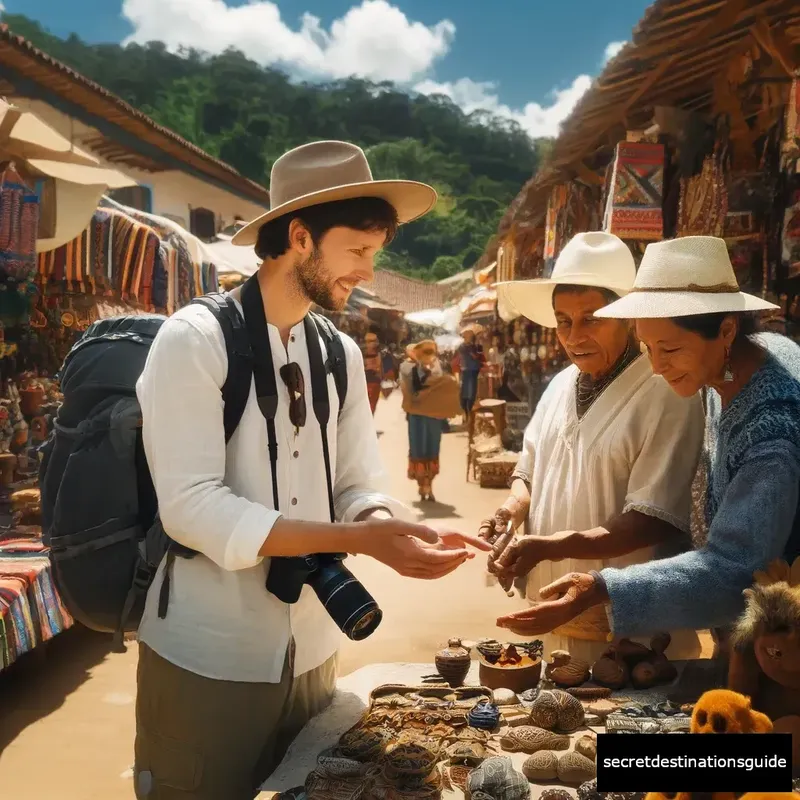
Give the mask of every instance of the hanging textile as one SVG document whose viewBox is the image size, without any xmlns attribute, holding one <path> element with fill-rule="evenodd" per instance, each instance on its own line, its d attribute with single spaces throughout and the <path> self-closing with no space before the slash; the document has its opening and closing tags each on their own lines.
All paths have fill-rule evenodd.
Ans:
<svg viewBox="0 0 800 800">
<path fill-rule="evenodd" d="M 559 226 L 566 206 L 568 195 L 568 188 L 567 183 L 553 187 L 548 203 L 546 219 L 544 251 L 544 258 L 545 264 L 543 277 L 550 277 L 553 267 L 561 246 Z"/>
<path fill-rule="evenodd" d="M 657 241 L 663 239 L 663 215 L 662 211 L 665 159 L 664 145 L 641 142 L 626 142 L 618 142 L 606 209 L 604 230 L 626 240 Z"/>
<path fill-rule="evenodd" d="M 37 194 L 26 185 L 13 165 L 7 164 L 0 176 L 0 273 L 7 278 L 20 282 L 28 280 L 36 273 L 36 245 L 39 217 L 39 203 Z"/>
<path fill-rule="evenodd" d="M 62 283 L 67 291 L 108 295 L 118 293 L 124 300 L 138 302 L 150 310 L 158 307 L 154 293 L 163 281 L 161 274 L 164 270 L 159 237 L 151 228 L 116 210 L 98 208 L 94 214 L 88 228 L 77 238 L 54 250 L 39 254 L 38 261 L 39 279 L 45 283 Z"/>
<path fill-rule="evenodd" d="M 679 203 L 677 232 L 678 236 L 705 235 L 723 237 L 728 207 L 728 197 L 722 152 L 718 149 L 704 160 L 700 174 L 681 180 L 681 195 Z"/>
<path fill-rule="evenodd" d="M 788 102 L 785 119 L 785 128 L 782 147 L 782 159 L 784 167 L 788 170 L 800 156 L 800 78 L 796 74 L 790 86 Z"/>
</svg>

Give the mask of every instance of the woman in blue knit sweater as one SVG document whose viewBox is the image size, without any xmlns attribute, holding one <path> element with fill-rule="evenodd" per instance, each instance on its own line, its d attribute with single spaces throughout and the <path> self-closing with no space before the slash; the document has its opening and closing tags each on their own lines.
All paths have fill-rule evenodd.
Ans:
<svg viewBox="0 0 800 800">
<path fill-rule="evenodd" d="M 600 317 L 635 319 L 638 338 L 646 345 L 655 373 L 662 375 L 676 393 L 687 398 L 702 390 L 706 404 L 705 466 L 707 485 L 705 503 L 707 534 L 696 549 L 671 558 L 589 574 L 572 573 L 542 590 L 543 604 L 499 619 L 498 625 L 524 636 L 546 633 L 593 606 L 606 603 L 613 636 L 645 636 L 662 630 L 724 628 L 733 624 L 745 606 L 742 591 L 753 583 L 753 573 L 778 557 L 792 560 L 800 554 L 800 516 L 797 509 L 800 480 L 800 346 L 778 334 L 754 334 L 756 312 L 777 308 L 763 300 L 740 292 L 724 241 L 713 237 L 688 237 L 648 245 L 632 293 L 595 314 Z M 501 564 L 514 576 L 530 568 L 530 556 Z"/>
</svg>

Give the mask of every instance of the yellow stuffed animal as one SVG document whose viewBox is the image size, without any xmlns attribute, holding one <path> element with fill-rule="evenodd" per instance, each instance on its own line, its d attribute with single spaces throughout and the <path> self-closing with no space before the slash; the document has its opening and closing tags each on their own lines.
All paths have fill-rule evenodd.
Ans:
<svg viewBox="0 0 800 800">
<path fill-rule="evenodd" d="M 750 698 L 727 689 L 709 690 L 701 696 L 693 710 L 690 729 L 691 733 L 769 733 L 773 731 L 773 724 L 765 714 L 752 709 Z"/>
</svg>

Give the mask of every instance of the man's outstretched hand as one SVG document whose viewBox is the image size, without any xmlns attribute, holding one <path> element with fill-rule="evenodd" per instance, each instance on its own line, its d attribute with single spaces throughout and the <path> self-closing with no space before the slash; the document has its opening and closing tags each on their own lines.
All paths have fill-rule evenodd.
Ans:
<svg viewBox="0 0 800 800">
<path fill-rule="evenodd" d="M 497 621 L 498 627 L 507 629 L 519 636 L 529 636 L 546 634 L 565 624 L 589 608 L 607 601 L 607 595 L 591 574 L 570 573 L 540 590 L 540 595 L 543 601 L 528 609 L 501 617 Z"/>
<path fill-rule="evenodd" d="M 359 551 L 387 565 L 403 576 L 431 580 L 446 576 L 475 555 L 468 547 L 483 550 L 491 549 L 487 543 L 475 537 L 444 527 L 437 529 L 424 525 L 407 523 L 392 519 L 367 523 L 363 545 Z"/>
</svg>

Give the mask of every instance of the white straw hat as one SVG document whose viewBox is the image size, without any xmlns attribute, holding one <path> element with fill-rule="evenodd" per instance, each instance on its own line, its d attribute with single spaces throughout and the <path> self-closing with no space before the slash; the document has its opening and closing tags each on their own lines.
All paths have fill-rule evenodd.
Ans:
<svg viewBox="0 0 800 800">
<path fill-rule="evenodd" d="M 513 281 L 496 284 L 498 299 L 517 313 L 544 327 L 555 328 L 557 324 L 553 308 L 553 291 L 557 285 L 573 285 L 607 289 L 621 296 L 632 289 L 636 273 L 635 264 L 632 254 L 623 241 L 614 235 L 602 232 L 578 233 L 565 245 L 555 264 L 551 278 L 525 281 Z"/>
<path fill-rule="evenodd" d="M 779 307 L 752 295 L 741 292 L 730 259 L 725 241 L 720 238 L 708 236 L 691 236 L 654 243 L 647 246 L 632 290 L 628 295 L 595 313 L 596 317 L 631 319 L 669 318 L 713 313 L 766 311 Z"/>
<path fill-rule="evenodd" d="M 256 243 L 260 226 L 285 214 L 312 206 L 334 201 L 366 197 L 382 198 L 395 208 L 400 223 L 407 223 L 425 214 L 433 208 L 437 200 L 437 193 L 432 187 L 419 182 L 403 180 L 374 180 L 366 155 L 362 149 L 351 143 L 336 141 L 321 141 L 300 146 L 282 155 L 272 166 L 270 185 L 270 210 L 244 226 L 233 236 L 232 243 L 238 246 L 251 246 Z"/>
</svg>

